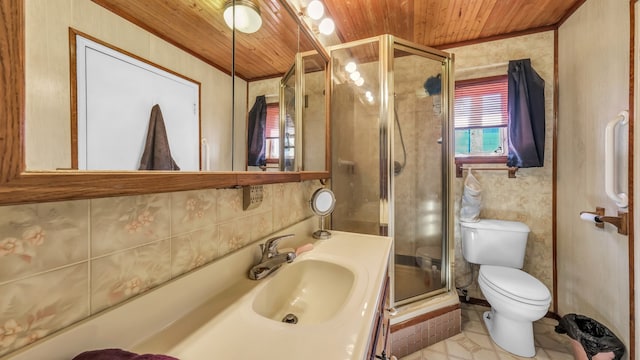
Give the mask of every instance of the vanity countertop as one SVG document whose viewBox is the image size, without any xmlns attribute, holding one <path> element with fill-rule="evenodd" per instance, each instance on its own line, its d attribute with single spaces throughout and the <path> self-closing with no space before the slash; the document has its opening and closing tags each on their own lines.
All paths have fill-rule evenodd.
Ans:
<svg viewBox="0 0 640 360">
<path fill-rule="evenodd" d="M 335 314 L 322 322 L 289 324 L 269 319 L 255 312 L 252 305 L 257 294 L 278 276 L 278 272 L 262 280 L 256 281 L 243 278 L 169 326 L 134 347 L 133 351 L 140 353 L 159 353 L 174 356 L 182 360 L 200 359 L 212 357 L 230 359 L 364 359 L 368 350 L 368 344 L 381 288 L 385 280 L 392 239 L 384 237 L 332 231 L 333 235 L 329 240 L 316 240 L 314 250 L 302 254 L 292 263 L 283 266 L 293 266 L 296 262 L 313 261 L 325 261 L 345 267 L 355 274 L 354 281 L 346 301 Z"/>
<path fill-rule="evenodd" d="M 247 279 L 248 270 L 260 257 L 258 245 L 263 239 L 112 308 L 82 321 L 10 355 L 10 360 L 30 360 L 34 359 L 67 360 L 84 351 L 111 348 L 120 348 L 138 353 L 168 354 L 183 360 L 216 358 L 229 359 L 333 359 L 365 359 L 380 291 L 385 279 L 392 243 L 392 238 L 332 231 L 332 238 L 325 240 L 313 240 L 311 234 L 317 227 L 316 218 L 310 218 L 271 235 L 297 234 L 281 242 L 281 248 L 296 247 L 309 242 L 314 242 L 314 249 L 299 255 L 297 259 L 264 279 L 256 281 Z M 306 324 L 303 318 L 296 324 L 287 324 L 259 315 L 254 309 L 254 300 L 264 289 L 272 290 L 269 295 L 280 294 L 299 271 L 315 274 L 314 283 L 323 282 L 320 294 L 332 294 L 341 277 L 334 272 L 330 279 L 324 278 L 324 270 L 316 271 L 319 265 L 330 263 L 346 271 L 337 274 L 350 274 L 348 293 L 330 314 Z M 323 295 L 312 298 L 316 309 L 323 309 L 326 299 Z M 283 275 L 280 285 L 272 282 L 279 274 Z"/>
</svg>

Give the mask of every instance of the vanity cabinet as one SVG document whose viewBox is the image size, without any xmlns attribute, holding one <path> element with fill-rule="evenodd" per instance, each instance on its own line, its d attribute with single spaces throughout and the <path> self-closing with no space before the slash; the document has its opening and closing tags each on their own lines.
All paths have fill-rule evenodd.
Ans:
<svg viewBox="0 0 640 360">
<path fill-rule="evenodd" d="M 389 307 L 389 279 L 388 272 L 379 297 L 379 301 L 376 307 L 376 314 L 373 323 L 373 330 L 370 339 L 370 347 L 366 360 L 372 360 L 381 359 L 385 360 L 390 357 L 389 350 L 390 320 L 390 316 L 387 310 Z M 383 351 L 386 357 L 382 357 Z"/>
</svg>

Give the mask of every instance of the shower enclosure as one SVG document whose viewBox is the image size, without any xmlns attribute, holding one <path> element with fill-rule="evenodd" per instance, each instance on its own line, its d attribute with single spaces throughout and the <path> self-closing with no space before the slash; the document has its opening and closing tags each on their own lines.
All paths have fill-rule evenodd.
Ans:
<svg viewBox="0 0 640 360">
<path fill-rule="evenodd" d="M 331 140 L 332 188 L 338 201 L 332 217 L 332 228 L 337 230 L 393 236 L 395 245 L 390 269 L 392 305 L 400 305 L 423 299 L 450 290 L 449 239 L 452 235 L 452 207 L 448 189 L 451 179 L 451 160 L 450 128 L 452 82 L 451 73 L 453 60 L 450 54 L 418 45 L 386 35 L 331 47 Z"/>
</svg>

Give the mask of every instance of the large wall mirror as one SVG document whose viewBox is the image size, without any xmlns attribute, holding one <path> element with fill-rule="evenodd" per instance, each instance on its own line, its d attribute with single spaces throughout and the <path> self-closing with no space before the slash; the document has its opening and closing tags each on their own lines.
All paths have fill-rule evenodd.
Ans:
<svg viewBox="0 0 640 360">
<path fill-rule="evenodd" d="M 0 204 L 133 194 L 328 178 L 325 94 L 327 54 L 310 32 L 300 27 L 293 8 L 284 0 L 255 0 L 261 11 L 262 25 L 254 34 L 234 31 L 225 24 L 222 14 L 226 4 L 225 0 L 163 1 L 96 0 L 90 1 L 58 0 L 8 0 L 2 2 L 0 20 L 8 31 L 0 33 L 2 40 L 3 75 L 0 93 L 6 118 L 0 130 L 0 145 L 3 151 L 0 184 Z M 72 114 L 78 111 L 76 93 L 72 84 L 78 79 L 71 60 L 76 50 L 69 46 L 77 33 L 200 85 L 198 95 L 199 140 L 198 151 L 200 171 L 192 167 L 185 171 L 140 171 L 127 168 L 78 171 L 71 144 L 76 141 L 71 121 Z M 300 99 L 294 102 L 298 116 L 295 142 L 301 146 L 294 166 L 250 167 L 247 162 L 249 114 L 257 96 L 266 96 L 282 111 L 285 107 L 280 95 L 285 76 L 292 66 L 302 69 L 294 85 Z M 281 147 L 283 140 L 271 141 L 267 150 L 276 155 L 273 145 Z M 126 133 L 128 128 L 117 128 L 114 133 Z M 112 108 L 123 106 L 117 100 Z M 304 135 L 311 131 L 317 132 L 314 136 Z M 150 122 L 146 114 L 142 122 Z"/>
</svg>

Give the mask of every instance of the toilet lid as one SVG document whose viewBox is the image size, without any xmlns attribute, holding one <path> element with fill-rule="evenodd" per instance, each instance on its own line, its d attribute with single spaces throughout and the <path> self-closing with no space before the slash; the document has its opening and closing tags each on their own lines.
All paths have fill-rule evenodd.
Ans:
<svg viewBox="0 0 640 360">
<path fill-rule="evenodd" d="M 495 291 L 515 300 L 525 303 L 537 305 L 549 305 L 551 296 L 549 289 L 539 280 L 523 271 L 518 269 L 499 266 L 485 265 L 480 266 L 479 276 L 489 286 Z"/>
</svg>

